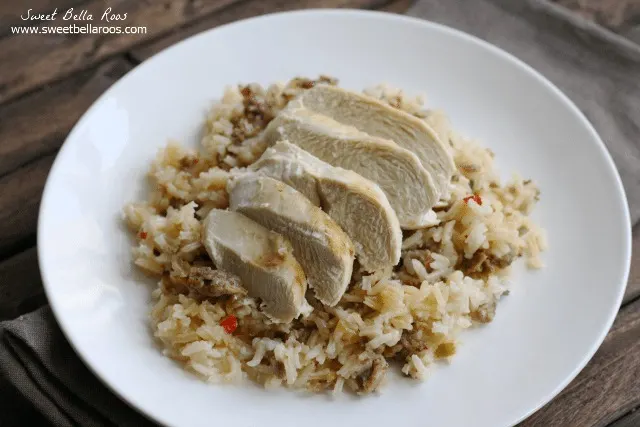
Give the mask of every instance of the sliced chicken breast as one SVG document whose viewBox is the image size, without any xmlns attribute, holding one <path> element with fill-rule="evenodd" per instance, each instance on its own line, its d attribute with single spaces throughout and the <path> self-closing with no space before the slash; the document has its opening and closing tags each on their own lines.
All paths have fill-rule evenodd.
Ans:
<svg viewBox="0 0 640 427">
<path fill-rule="evenodd" d="M 442 142 L 443 141 L 445 144 L 449 144 L 451 131 L 451 124 L 447 115 L 443 112 L 439 110 L 429 110 L 424 120 L 436 133 Z"/>
<path fill-rule="evenodd" d="M 263 156 L 250 168 L 257 172 L 282 181 L 299 191 L 315 204 L 320 206 L 345 232 L 354 243 L 356 254 L 361 265 L 368 271 L 373 271 L 398 264 L 400 258 L 402 235 L 398 219 L 382 190 L 376 184 L 352 171 L 332 166 L 298 147 L 286 141 L 280 141 L 266 151 Z"/>
<path fill-rule="evenodd" d="M 453 159 L 445 144 L 434 129 L 422 120 L 398 109 L 394 108 L 371 97 L 334 86 L 324 85 L 319 85 L 302 93 L 296 100 L 292 101 L 290 108 L 298 108 L 303 107 L 319 114 L 325 115 L 343 124 L 355 127 L 359 130 L 373 136 L 392 140 L 400 146 L 416 154 L 424 167 L 431 175 L 434 180 L 438 197 L 447 195 L 451 178 L 455 170 Z"/>
<path fill-rule="evenodd" d="M 302 154 L 309 156 L 329 167 L 331 166 L 314 157 L 300 148 L 286 141 L 282 141 L 267 149 L 259 159 L 249 167 L 250 171 L 271 177 L 284 183 L 292 187 L 301 193 L 315 206 L 322 207 L 321 196 L 317 174 L 310 172 L 311 166 L 302 159 Z"/>
<path fill-rule="evenodd" d="M 336 305 L 346 290 L 351 277 L 354 259 L 354 250 L 353 243 L 340 227 L 324 212 L 318 207 L 314 205 L 301 193 L 289 186 L 272 178 L 255 174 L 246 174 L 230 182 L 228 186 L 231 209 L 239 212 L 268 228 L 288 238 L 292 243 L 296 259 L 300 262 L 308 280 L 309 286 L 313 288 L 318 299 L 327 306 Z"/>
<path fill-rule="evenodd" d="M 269 125 L 262 136 L 270 146 L 281 140 L 287 140 L 331 165 L 351 170 L 379 185 L 396 213 L 402 228 L 415 229 L 429 224 L 433 219 L 434 214 L 431 208 L 439 198 L 431 176 L 422 166 L 418 156 L 388 140 L 371 136 L 359 131 L 354 127 L 343 125 L 329 118 L 302 108 L 282 111 Z"/>
<path fill-rule="evenodd" d="M 275 321 L 288 322 L 299 316 L 306 305 L 305 295 L 307 283 L 302 267 L 294 257 L 291 243 L 281 235 L 270 230 L 237 212 L 217 209 L 213 209 L 204 220 L 203 244 L 218 269 L 237 275 L 250 296 L 263 300 L 265 313 Z"/>
</svg>

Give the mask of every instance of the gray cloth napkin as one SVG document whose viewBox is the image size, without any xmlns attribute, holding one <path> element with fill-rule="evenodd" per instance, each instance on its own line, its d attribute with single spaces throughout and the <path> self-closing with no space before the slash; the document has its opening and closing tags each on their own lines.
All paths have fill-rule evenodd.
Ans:
<svg viewBox="0 0 640 427">
<path fill-rule="evenodd" d="M 105 426 L 133 427 L 156 426 L 132 409 L 113 394 L 96 378 L 78 358 L 64 337 L 47 306 L 13 320 L 0 324 L 0 375 L 16 389 L 19 397 L 26 399 L 55 426 L 67 427 L 78 426 L 100 427 Z M 3 409 L 0 412 L 0 425 L 33 426 L 23 418 L 11 420 L 12 413 Z M 0 395 L 1 408 L 9 407 L 4 395 Z"/>
<path fill-rule="evenodd" d="M 633 223 L 640 217 L 640 72 L 640 46 L 543 0 L 420 0 L 410 9 L 409 14 L 457 28 L 491 42 L 533 66 L 566 93 L 580 108 L 594 125 L 607 145 L 621 174 L 627 192 Z M 48 308 L 43 308 L 20 318 L 0 324 L 0 374 L 9 387 L 57 426 L 144 426 L 153 424 L 123 403 L 95 378 L 74 353 L 58 328 Z M 26 425 L 23 420 L 6 419 L 12 412 L 0 410 L 0 425 Z M 0 394 L 0 402 L 8 404 L 8 394 Z M 0 393 L 3 385 L 0 377 Z"/>
</svg>

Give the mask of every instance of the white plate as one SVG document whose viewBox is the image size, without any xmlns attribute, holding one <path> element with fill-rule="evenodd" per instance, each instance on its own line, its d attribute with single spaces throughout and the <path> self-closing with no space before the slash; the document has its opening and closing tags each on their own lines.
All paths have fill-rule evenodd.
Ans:
<svg viewBox="0 0 640 427">
<path fill-rule="evenodd" d="M 323 426 L 331 425 L 406 426 L 506 426 L 518 422 L 552 398 L 583 368 L 604 338 L 619 307 L 627 279 L 630 255 L 630 224 L 624 192 L 610 156 L 592 126 L 563 94 L 528 66 L 492 46 L 457 31 L 420 20 L 380 13 L 324 10 L 271 15 L 224 26 L 184 41 L 140 65 L 106 92 L 81 119 L 67 139 L 52 168 L 43 197 L 38 232 L 39 259 L 46 291 L 57 319 L 76 351 L 98 376 L 126 401 L 157 421 L 170 426 Z M 447 110 L 458 129 L 493 149 L 505 179 L 515 170 L 538 181 L 543 195 L 534 216 L 548 231 L 551 249 L 543 255 L 547 268 L 539 272 L 518 272 L 513 279 L 512 293 L 500 303 L 493 323 L 463 335 L 463 344 L 451 365 L 440 367 L 426 383 L 393 377 L 381 395 L 364 398 L 305 396 L 282 390 L 267 392 L 255 386 L 210 386 L 184 371 L 155 347 L 146 318 L 150 307 L 150 287 L 132 268 L 129 248 L 132 242 L 119 221 L 122 205 L 141 196 L 145 174 L 157 150 L 171 137 L 195 145 L 205 113 L 227 84 L 256 81 L 265 84 L 299 75 L 315 76 L 321 73 L 337 76 L 345 86 L 357 89 L 384 81 L 412 93 L 426 93 L 429 105 Z"/>
</svg>

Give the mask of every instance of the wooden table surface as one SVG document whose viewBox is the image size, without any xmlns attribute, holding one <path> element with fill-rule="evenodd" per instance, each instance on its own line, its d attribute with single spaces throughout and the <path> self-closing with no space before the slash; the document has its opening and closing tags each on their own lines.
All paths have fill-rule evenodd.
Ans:
<svg viewBox="0 0 640 427">
<path fill-rule="evenodd" d="M 0 303 L 0 320 L 12 318 L 46 304 L 38 269 L 35 245 L 37 213 L 44 182 L 57 151 L 75 122 L 97 97 L 124 74 L 158 51 L 197 32 L 236 20 L 270 12 L 313 7 L 344 7 L 374 9 L 402 13 L 412 4 L 412 0 L 107 0 L 32 0 L 25 2 L 2 0 L 0 7 L 0 154 Z M 585 426 L 638 427 L 640 423 L 640 375 L 640 229 L 634 229 L 632 268 L 628 288 L 615 324 L 594 358 L 572 383 L 551 402 L 524 422 L 520 426 Z M 50 13 L 57 7 L 59 15 L 71 7 L 87 10 L 99 16 L 110 4 L 117 13 L 127 13 L 126 25 L 147 26 L 147 33 L 142 35 L 79 35 L 15 36 L 9 30 L 10 25 L 25 25 L 20 18 L 31 7 L 31 14 Z M 640 0 L 553 0 L 625 36 L 639 40 Z M 47 425 L 31 408 L 15 406 L 11 410 L 24 412 L 26 426 Z"/>
</svg>

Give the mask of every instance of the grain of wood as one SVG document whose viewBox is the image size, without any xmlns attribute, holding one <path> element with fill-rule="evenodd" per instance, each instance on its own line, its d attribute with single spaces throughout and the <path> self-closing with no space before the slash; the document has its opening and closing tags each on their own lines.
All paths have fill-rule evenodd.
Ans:
<svg viewBox="0 0 640 427">
<path fill-rule="evenodd" d="M 633 230 L 632 244 L 631 265 L 628 283 L 623 302 L 626 303 L 640 296 L 640 223 Z"/>
<path fill-rule="evenodd" d="M 31 303 L 45 300 L 43 290 L 37 259 L 37 252 L 35 246 L 0 263 L 0 320 L 14 318 L 31 309 L 38 308 L 30 306 Z"/>
<path fill-rule="evenodd" d="M 231 22 L 252 17 L 271 13 L 310 8 L 363 8 L 376 9 L 390 4 L 389 0 L 275 0 L 267 2 L 260 0 L 250 0 L 234 4 L 222 10 L 174 31 L 166 36 L 145 44 L 138 46 L 131 51 L 131 56 L 140 62 L 158 52 L 182 40 L 200 32 Z"/>
<path fill-rule="evenodd" d="M 640 426 L 640 407 L 619 419 L 608 425 L 608 427 L 636 427 Z"/>
<path fill-rule="evenodd" d="M 50 14 L 57 10 L 56 17 L 58 17 L 71 7 L 77 7 L 89 0 L 30 0 L 29 2 L 15 1 L 3 1 L 0 7 L 0 21 L 2 24 L 0 27 L 0 36 L 11 33 L 10 27 L 18 25 L 22 26 L 31 22 L 31 18 L 36 17 L 41 14 Z M 27 20 L 22 18 L 28 18 Z"/>
<path fill-rule="evenodd" d="M 13 1 L 3 2 L 0 8 L 0 17 L 3 23 L 16 22 L 21 21 L 21 16 L 26 16 L 28 9 L 31 9 L 32 14 L 45 13 L 50 13 L 56 8 L 60 9 L 72 6 L 75 3 L 80 3 L 84 0 L 32 0 L 27 3 L 23 2 Z"/>
<path fill-rule="evenodd" d="M 640 299 L 621 310 L 610 332 L 595 356 L 575 380 L 552 401 L 521 424 L 520 427 L 548 426 L 576 427 L 589 426 L 604 426 L 608 423 L 615 420 L 640 404 L 640 339 Z"/>
<path fill-rule="evenodd" d="M 551 0 L 578 13 L 588 19 L 593 20 L 614 30 L 620 30 L 627 24 L 636 21 L 640 16 L 640 0 Z"/>
<path fill-rule="evenodd" d="M 26 240 L 35 236 L 38 212 L 41 196 L 45 181 L 55 156 L 48 155 L 24 166 L 5 176 L 0 179 L 0 230 L 0 260 L 12 253 Z"/>
<path fill-rule="evenodd" d="M 100 95 L 114 82 L 132 67 L 124 59 L 114 59 L 94 69 L 79 73 L 60 82 L 17 100 L 4 106 L 0 110 L 0 174 L 1 176 L 39 157 L 56 151 L 80 116 L 86 111 L 96 98 Z"/>
<path fill-rule="evenodd" d="M 146 27 L 146 34 L 86 34 L 79 36 L 57 35 L 14 35 L 0 38 L 0 62 L 2 69 L 0 76 L 0 102 L 5 102 L 25 92 L 83 69 L 88 68 L 103 60 L 126 50 L 145 40 L 150 40 L 199 17 L 205 16 L 238 0 L 162 0 L 158 1 L 116 0 L 91 0 L 77 10 L 83 9 L 93 16 L 93 21 L 77 21 L 78 24 L 91 23 L 96 26 L 106 24 L 99 19 L 108 7 L 112 7 L 112 13 L 127 14 L 126 20 L 108 24 L 125 26 Z M 64 25 L 59 17 L 54 25 Z"/>
<path fill-rule="evenodd" d="M 380 8 L 378 10 L 389 12 L 401 14 L 405 13 L 415 2 L 417 0 L 392 0 L 392 1 Z"/>
</svg>

